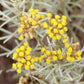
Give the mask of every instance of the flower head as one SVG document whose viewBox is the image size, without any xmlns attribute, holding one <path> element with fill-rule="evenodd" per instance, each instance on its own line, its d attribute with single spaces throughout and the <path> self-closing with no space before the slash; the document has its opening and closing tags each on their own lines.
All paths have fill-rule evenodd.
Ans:
<svg viewBox="0 0 84 84">
<path fill-rule="evenodd" d="M 17 71 L 17 72 L 19 75 L 22 71 L 22 69 L 24 66 L 25 70 L 34 69 L 34 64 L 32 63 L 37 62 L 38 62 L 38 57 L 31 57 L 31 54 L 30 56 L 32 49 L 31 47 L 28 47 L 28 43 L 26 42 L 25 41 L 22 45 L 22 46 L 19 47 L 21 48 L 17 48 L 15 53 L 13 53 L 13 59 L 17 61 L 17 62 L 12 64 L 12 68 L 18 68 Z"/>
<path fill-rule="evenodd" d="M 34 30 L 40 27 L 41 25 L 41 24 L 40 20 L 45 18 L 45 16 L 43 15 L 38 14 L 39 10 L 37 9 L 35 9 L 35 10 L 31 8 L 30 10 L 29 8 L 29 13 L 27 16 L 24 12 L 20 18 L 20 24 L 19 22 L 20 28 L 18 28 L 18 32 L 20 35 L 19 40 L 23 40 L 23 38 L 28 38 L 29 36 L 32 40 L 33 37 L 33 34 Z"/>
<path fill-rule="evenodd" d="M 59 15 L 55 15 L 55 18 L 51 18 L 51 13 L 47 13 L 48 21 L 48 23 L 46 22 L 43 23 L 43 27 L 46 28 L 47 28 L 46 34 L 47 32 L 48 36 L 54 40 L 59 40 L 63 37 L 64 33 L 68 30 L 66 26 L 66 16 L 62 16 L 62 19 Z"/>
</svg>

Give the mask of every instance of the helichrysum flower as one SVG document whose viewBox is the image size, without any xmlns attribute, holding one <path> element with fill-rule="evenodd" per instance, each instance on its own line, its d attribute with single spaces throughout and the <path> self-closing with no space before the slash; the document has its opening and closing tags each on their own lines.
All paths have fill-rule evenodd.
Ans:
<svg viewBox="0 0 84 84">
<path fill-rule="evenodd" d="M 19 22 L 20 28 L 18 30 L 19 35 L 20 33 L 19 40 L 23 40 L 23 38 L 29 38 L 27 37 L 33 38 L 33 31 L 41 26 L 41 24 L 40 20 L 45 18 L 45 16 L 43 15 L 38 14 L 39 10 L 37 9 L 33 10 L 35 9 L 29 9 L 29 13 L 27 16 L 24 12 L 22 15 L 22 17 L 20 17 L 20 24 Z"/>
<path fill-rule="evenodd" d="M 55 15 L 55 18 L 51 18 L 51 13 L 47 13 L 48 21 L 48 23 L 46 22 L 43 23 L 43 27 L 46 28 L 47 28 L 46 34 L 47 32 L 48 36 L 54 40 L 57 40 L 55 39 L 60 40 L 63 36 L 65 39 L 64 35 L 65 37 L 65 32 L 68 30 L 66 26 L 66 16 L 62 16 L 62 19 L 59 15 Z"/>
<path fill-rule="evenodd" d="M 42 57 L 39 58 L 40 63 L 43 59 L 46 59 L 46 64 L 49 65 L 53 59 L 54 62 L 55 60 L 56 62 L 59 58 L 59 60 L 63 59 L 63 56 L 61 54 L 61 50 L 60 49 L 56 51 L 51 51 L 44 48 L 46 47 L 42 47 L 41 52 L 44 54 L 40 56 Z"/>
<path fill-rule="evenodd" d="M 80 44 L 79 43 L 75 43 L 71 44 L 67 43 L 66 47 L 67 45 L 66 50 L 66 52 L 65 53 L 61 53 L 63 52 L 59 49 L 55 51 L 52 51 L 48 50 L 44 47 L 42 47 L 41 52 L 42 54 L 39 58 L 40 63 L 43 59 L 45 60 L 47 65 L 50 65 L 48 64 L 53 63 L 53 61 L 58 61 L 56 60 L 60 61 L 64 59 L 70 62 L 74 62 L 76 58 L 79 62 L 81 60 L 81 56 L 82 54 L 81 50 L 76 51 L 76 46 Z"/>
<path fill-rule="evenodd" d="M 66 55 L 66 59 L 71 62 L 74 62 L 76 58 L 79 62 L 81 60 L 81 56 L 82 54 L 81 50 L 76 51 L 76 46 L 80 44 L 78 43 L 74 43 L 72 44 L 68 47 L 67 48 Z"/>
<path fill-rule="evenodd" d="M 30 47 L 28 47 L 28 43 L 26 42 L 23 43 L 20 47 L 21 48 L 17 48 L 15 53 L 13 55 L 13 59 L 17 61 L 17 62 L 12 64 L 12 68 L 17 68 L 17 73 L 21 73 L 23 68 L 23 66 L 25 70 L 34 69 L 35 65 L 34 66 L 34 62 L 42 62 L 43 59 L 44 61 L 44 63 L 45 61 L 48 66 L 51 63 L 59 63 L 59 61 L 65 60 L 70 62 L 74 62 L 76 58 L 79 62 L 81 59 L 81 54 L 82 54 L 81 50 L 76 51 L 76 46 L 80 44 L 79 43 L 75 43 L 71 44 L 68 43 L 66 31 L 67 33 L 68 29 L 66 26 L 66 21 L 67 17 L 66 16 L 62 16 L 62 19 L 59 15 L 55 15 L 55 19 L 54 17 L 53 19 L 51 13 L 47 13 L 46 16 L 48 17 L 48 21 L 41 22 L 40 20 L 44 19 L 45 17 L 44 15 L 40 15 L 38 12 L 40 11 L 37 9 L 35 9 L 35 10 L 31 8 L 30 10 L 29 8 L 29 13 L 27 16 L 24 12 L 22 15 L 22 17 L 20 17 L 20 28 L 18 30 L 19 35 L 20 33 L 19 40 L 23 40 L 25 38 L 29 38 L 27 37 L 33 38 L 33 34 L 34 30 L 40 27 L 42 27 L 46 28 L 46 32 L 50 38 L 52 38 L 54 40 L 61 40 L 63 43 L 63 48 L 66 47 L 65 53 L 62 53 L 62 48 L 54 50 L 50 51 L 52 50 L 47 49 L 44 47 L 42 47 L 41 52 L 41 56 L 39 57 L 32 57 L 31 54 L 32 48 Z"/>
<path fill-rule="evenodd" d="M 22 71 L 23 66 L 25 69 L 25 70 L 34 69 L 34 67 L 35 67 L 33 63 L 36 62 L 38 62 L 38 57 L 31 57 L 30 52 L 31 54 L 32 48 L 30 47 L 28 47 L 28 43 L 26 42 L 24 42 L 23 45 L 20 46 L 20 48 L 17 48 L 15 53 L 13 53 L 13 59 L 17 61 L 17 62 L 12 64 L 12 68 L 17 68 L 17 72 L 19 75 Z"/>
</svg>

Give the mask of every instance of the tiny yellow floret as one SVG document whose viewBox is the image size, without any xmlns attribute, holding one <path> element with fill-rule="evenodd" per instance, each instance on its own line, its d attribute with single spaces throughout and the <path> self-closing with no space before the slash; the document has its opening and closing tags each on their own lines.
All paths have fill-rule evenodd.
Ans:
<svg viewBox="0 0 84 84">
<path fill-rule="evenodd" d="M 23 57 L 24 56 L 24 52 L 19 52 L 19 56 Z"/>
<path fill-rule="evenodd" d="M 21 69 L 17 69 L 17 73 L 19 74 L 23 71 Z"/>
<path fill-rule="evenodd" d="M 25 70 L 29 70 L 29 65 L 25 65 Z"/>
<path fill-rule="evenodd" d="M 58 29 L 54 29 L 53 31 L 54 33 L 58 33 Z"/>
<path fill-rule="evenodd" d="M 57 61 L 57 56 L 53 56 L 53 60 L 56 61 Z"/>
<path fill-rule="evenodd" d="M 20 50 L 24 51 L 25 50 L 25 46 L 21 46 L 20 49 Z"/>
<path fill-rule="evenodd" d="M 32 68 L 30 69 L 34 69 L 35 65 L 32 64 L 30 67 Z"/>
<path fill-rule="evenodd" d="M 79 57 L 76 57 L 78 61 L 81 61 L 82 57 L 81 59 L 81 56 L 77 56 Z"/>
<path fill-rule="evenodd" d="M 61 51 L 60 49 L 56 52 L 60 55 L 61 55 Z"/>
<path fill-rule="evenodd" d="M 42 47 L 41 51 L 42 53 L 45 52 L 46 49 L 44 48 L 46 47 Z"/>
<path fill-rule="evenodd" d="M 24 17 L 20 17 L 20 21 L 24 21 Z"/>
<path fill-rule="evenodd" d="M 77 54 L 79 57 L 82 53 L 80 49 L 78 52 L 77 50 Z"/>
<path fill-rule="evenodd" d="M 22 63 L 17 63 L 17 67 L 20 68 L 22 67 Z"/>
<path fill-rule="evenodd" d="M 20 49 L 18 48 L 17 47 L 16 52 L 20 52 Z"/>
<path fill-rule="evenodd" d="M 55 15 L 56 20 L 57 19 L 60 19 L 60 16 L 59 15 Z"/>
<path fill-rule="evenodd" d="M 29 65 L 30 67 L 31 63 L 30 61 L 29 61 L 27 61 L 27 65 Z"/>
<path fill-rule="evenodd" d="M 45 55 L 50 55 L 50 51 L 48 50 L 47 49 L 45 53 L 47 54 Z"/>
<path fill-rule="evenodd" d="M 24 46 L 28 46 L 28 43 L 26 42 L 24 42 Z"/>
<path fill-rule="evenodd" d="M 22 27 L 21 29 L 20 27 L 18 30 L 19 33 L 22 33 L 23 31 Z"/>
<path fill-rule="evenodd" d="M 47 17 L 51 17 L 51 13 L 47 13 Z"/>
<path fill-rule="evenodd" d="M 23 40 L 23 36 L 21 35 L 20 34 L 19 40 Z"/>
<path fill-rule="evenodd" d="M 12 69 L 13 67 L 14 69 L 17 67 L 16 63 L 13 63 L 12 65 Z"/>
<path fill-rule="evenodd" d="M 43 26 L 44 28 L 48 28 L 48 26 L 47 22 L 44 22 Z"/>
</svg>

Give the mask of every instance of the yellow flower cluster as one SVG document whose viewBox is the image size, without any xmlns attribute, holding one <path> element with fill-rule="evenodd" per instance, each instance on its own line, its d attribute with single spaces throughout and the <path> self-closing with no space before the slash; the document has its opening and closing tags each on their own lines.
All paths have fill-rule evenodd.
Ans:
<svg viewBox="0 0 84 84">
<path fill-rule="evenodd" d="M 56 51 L 54 51 L 46 50 L 44 46 L 41 50 L 41 52 L 44 54 L 40 56 L 42 57 L 39 58 L 40 61 L 42 61 L 42 59 L 46 59 L 46 64 L 49 65 L 51 61 L 51 60 L 56 61 L 58 60 L 56 59 L 62 60 L 63 58 L 64 57 L 60 54 L 62 54 L 60 49 Z"/>
<path fill-rule="evenodd" d="M 43 58 L 45 60 L 47 65 L 49 65 L 52 61 L 54 64 L 54 60 L 55 62 L 60 60 L 60 61 L 64 59 L 65 60 L 66 60 L 70 62 L 74 62 L 76 58 L 79 62 L 81 59 L 81 54 L 82 54 L 81 50 L 76 51 L 76 46 L 80 44 L 78 43 L 69 44 L 67 40 L 67 35 L 66 33 L 68 29 L 67 30 L 66 23 L 66 16 L 62 16 L 62 19 L 59 15 L 55 15 L 55 18 L 52 18 L 51 13 L 47 13 L 46 16 L 48 17 L 48 21 L 44 22 L 39 21 L 45 18 L 45 16 L 44 15 L 40 15 L 39 12 L 38 8 L 37 10 L 36 8 L 35 10 L 31 8 L 30 10 L 29 8 L 29 12 L 28 16 L 24 13 L 23 13 L 21 18 L 20 16 L 20 29 L 19 27 L 18 32 L 20 35 L 19 40 L 23 40 L 23 38 L 29 38 L 27 37 L 33 38 L 33 34 L 34 30 L 40 27 L 43 27 L 47 29 L 46 32 L 50 38 L 52 38 L 54 40 L 60 40 L 64 43 L 63 44 L 66 48 L 66 49 L 65 53 L 62 53 L 62 49 L 61 47 L 58 51 L 57 49 L 52 51 L 48 50 L 44 47 L 42 47 L 41 51 L 41 55 L 40 57 L 36 57 L 32 56 L 31 55 L 32 48 L 30 47 L 28 47 L 28 43 L 26 42 L 23 43 L 20 47 L 21 48 L 17 48 L 15 53 L 13 53 L 13 59 L 17 61 L 17 62 L 12 64 L 12 68 L 17 68 L 17 73 L 19 74 L 21 73 L 23 68 L 26 70 L 33 69 L 34 69 L 35 65 L 34 67 L 34 62 L 42 62 Z"/>
<path fill-rule="evenodd" d="M 28 43 L 26 42 L 24 42 L 22 46 L 19 47 L 21 48 L 17 48 L 15 53 L 13 53 L 13 59 L 17 61 L 17 62 L 12 64 L 12 68 L 18 68 L 17 71 L 17 72 L 19 75 L 22 71 L 23 66 L 25 69 L 25 70 L 34 69 L 34 67 L 35 67 L 33 63 L 36 62 L 38 62 L 38 58 L 36 57 L 31 57 L 30 54 L 32 50 L 32 48 L 30 47 L 28 47 Z"/>
<path fill-rule="evenodd" d="M 81 50 L 76 51 L 76 46 L 80 45 L 79 44 L 78 42 L 76 43 L 74 43 L 68 46 L 66 51 L 67 52 L 62 54 L 62 51 L 60 49 L 55 51 L 46 50 L 45 47 L 42 47 L 41 52 L 43 55 L 42 54 L 39 58 L 40 63 L 43 59 L 46 59 L 46 63 L 48 66 L 51 62 L 52 59 L 54 61 L 66 59 L 67 61 L 74 62 L 76 58 L 79 62 L 81 60 L 81 56 L 82 54 Z"/>
<path fill-rule="evenodd" d="M 76 46 L 80 44 L 78 43 L 74 43 L 76 44 L 72 44 L 67 48 L 66 55 L 66 60 L 72 62 L 76 61 L 75 60 L 76 58 L 79 62 L 81 59 L 81 54 L 82 54 L 81 50 L 76 51 Z"/>
<path fill-rule="evenodd" d="M 33 31 L 39 27 L 41 26 L 41 24 L 40 20 L 45 18 L 45 16 L 43 15 L 38 14 L 39 10 L 37 9 L 33 10 L 35 9 L 29 9 L 30 14 L 29 12 L 28 16 L 24 13 L 23 13 L 21 18 L 20 16 L 20 24 L 19 22 L 20 28 L 18 28 L 18 33 L 20 34 L 19 39 L 19 40 L 23 40 L 23 38 L 29 38 L 27 37 L 33 38 Z"/>
<path fill-rule="evenodd" d="M 65 39 L 66 37 L 65 31 L 66 32 L 68 30 L 66 26 L 66 16 L 62 16 L 62 19 L 59 15 L 55 15 L 55 18 L 51 18 L 51 13 L 47 13 L 48 21 L 48 23 L 46 22 L 43 23 L 43 27 L 48 29 L 47 30 L 46 32 L 50 38 L 51 37 L 53 40 L 57 40 L 55 39 L 60 40 L 62 37 L 62 35 Z"/>
</svg>

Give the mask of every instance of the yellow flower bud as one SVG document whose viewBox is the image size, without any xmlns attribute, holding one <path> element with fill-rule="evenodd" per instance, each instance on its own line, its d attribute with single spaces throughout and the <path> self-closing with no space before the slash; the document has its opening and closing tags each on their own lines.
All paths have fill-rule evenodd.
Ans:
<svg viewBox="0 0 84 84">
<path fill-rule="evenodd" d="M 62 34 L 64 33 L 64 30 L 60 30 L 59 33 Z"/>
<path fill-rule="evenodd" d="M 63 43 L 67 43 L 67 39 L 63 39 Z"/>
<path fill-rule="evenodd" d="M 52 54 L 55 55 L 58 53 L 56 51 L 52 51 Z"/>
<path fill-rule="evenodd" d="M 31 56 L 27 56 L 26 59 L 29 60 L 31 59 Z"/>
<path fill-rule="evenodd" d="M 64 56 L 60 55 L 58 56 L 59 60 L 62 60 L 64 58 L 62 57 Z"/>
<path fill-rule="evenodd" d="M 82 61 L 80 60 L 82 59 L 81 56 L 78 56 L 76 57 L 78 61 Z"/>
<path fill-rule="evenodd" d="M 33 58 L 35 59 L 35 62 L 39 62 L 37 61 L 39 60 L 38 57 Z"/>
<path fill-rule="evenodd" d="M 79 57 L 82 53 L 80 49 L 78 52 L 77 50 L 77 54 Z"/>
<path fill-rule="evenodd" d="M 61 39 L 61 35 L 56 35 L 57 40 L 60 40 Z"/>
<path fill-rule="evenodd" d="M 28 12 L 33 12 L 35 10 L 32 8 L 28 10 L 30 11 Z"/>
<path fill-rule="evenodd" d="M 25 46 L 21 46 L 20 49 L 20 50 L 24 51 L 25 50 Z"/>
<path fill-rule="evenodd" d="M 35 60 L 33 57 L 31 60 L 32 63 L 36 61 Z"/>
<path fill-rule="evenodd" d="M 67 27 L 64 27 L 63 30 L 66 31 L 68 30 Z"/>
<path fill-rule="evenodd" d="M 30 67 L 32 68 L 30 69 L 34 69 L 35 65 L 32 64 Z"/>
<path fill-rule="evenodd" d="M 22 27 L 21 29 L 20 27 L 18 30 L 19 33 L 22 33 L 23 31 Z"/>
<path fill-rule="evenodd" d="M 47 17 L 51 17 L 51 13 L 47 13 Z"/>
<path fill-rule="evenodd" d="M 19 54 L 20 50 L 19 47 L 18 49 L 17 47 L 16 52 L 18 52 Z"/>
<path fill-rule="evenodd" d="M 17 53 L 14 53 L 13 56 L 14 59 L 17 59 L 18 55 Z"/>
<path fill-rule="evenodd" d="M 21 69 L 17 69 L 17 73 L 19 74 L 23 71 Z"/>
<path fill-rule="evenodd" d="M 27 65 L 25 65 L 25 70 L 29 70 L 29 66 Z"/>
<path fill-rule="evenodd" d="M 20 17 L 20 21 L 24 21 L 24 17 Z"/>
<path fill-rule="evenodd" d="M 24 56 L 24 52 L 19 52 L 19 56 L 23 57 Z"/>
<path fill-rule="evenodd" d="M 26 59 L 22 58 L 21 61 L 22 63 L 26 63 Z"/>
<path fill-rule="evenodd" d="M 24 46 L 28 46 L 28 43 L 26 42 L 24 42 Z"/>
<path fill-rule="evenodd" d="M 63 27 L 62 24 L 58 24 L 58 28 L 62 28 Z"/>
<path fill-rule="evenodd" d="M 55 15 L 56 20 L 57 19 L 60 19 L 60 16 L 59 15 Z"/>
<path fill-rule="evenodd" d="M 49 37 L 53 37 L 53 35 L 55 34 L 51 33 L 50 32 Z"/>
<path fill-rule="evenodd" d="M 23 40 L 23 36 L 21 35 L 20 34 L 19 40 Z"/>
<path fill-rule="evenodd" d="M 63 35 L 64 39 L 67 38 L 67 34 L 65 34 Z"/>
<path fill-rule="evenodd" d="M 75 60 L 75 58 L 73 57 L 71 57 L 70 62 L 74 62 Z"/>
<path fill-rule="evenodd" d="M 50 63 L 52 61 L 49 59 L 45 59 L 47 60 L 45 61 Z"/>
<path fill-rule="evenodd" d="M 30 66 L 31 64 L 31 62 L 29 61 L 27 61 L 27 65 Z"/>
<path fill-rule="evenodd" d="M 58 38 L 55 36 L 53 36 L 52 39 L 55 40 Z"/>
<path fill-rule="evenodd" d="M 43 15 L 41 15 L 41 18 L 44 19 L 46 17 Z"/>
<path fill-rule="evenodd" d="M 33 20 L 32 25 L 36 25 L 37 23 L 38 22 L 34 21 Z"/>
<path fill-rule="evenodd" d="M 68 48 L 70 46 L 69 43 L 65 43 L 65 47 Z"/>
<path fill-rule="evenodd" d="M 47 22 L 44 22 L 43 26 L 44 28 L 48 28 L 48 26 Z"/>
<path fill-rule="evenodd" d="M 60 55 L 61 55 L 61 51 L 60 49 L 56 52 Z"/>
<path fill-rule="evenodd" d="M 50 32 L 52 31 L 48 29 L 46 32 L 48 34 L 52 33 Z"/>
<path fill-rule="evenodd" d="M 38 13 L 36 16 L 39 20 L 41 17 Z"/>
<path fill-rule="evenodd" d="M 22 63 L 17 63 L 17 67 L 20 68 L 22 67 Z"/>
<path fill-rule="evenodd" d="M 16 63 L 13 63 L 12 65 L 12 69 L 13 67 L 14 69 L 17 67 Z"/>
<path fill-rule="evenodd" d="M 50 51 L 48 50 L 47 49 L 45 53 L 47 54 L 45 55 L 50 55 Z"/>
<path fill-rule="evenodd" d="M 34 10 L 36 14 L 37 13 L 40 11 L 37 9 Z"/>
<path fill-rule="evenodd" d="M 28 46 L 27 51 L 31 52 L 33 50 L 31 49 L 33 48 L 29 47 Z"/>
<path fill-rule="evenodd" d="M 54 34 L 55 33 L 58 33 L 58 29 L 53 29 Z"/>
<path fill-rule="evenodd" d="M 56 61 L 57 61 L 57 56 L 53 56 L 53 60 Z"/>
<path fill-rule="evenodd" d="M 45 50 L 45 47 L 42 47 L 41 52 L 45 52 L 46 48 Z"/>
<path fill-rule="evenodd" d="M 20 28 L 25 28 L 25 25 L 23 24 L 19 25 L 22 27 Z"/>
<path fill-rule="evenodd" d="M 70 46 L 68 49 L 68 52 L 72 52 L 72 48 Z"/>
</svg>

